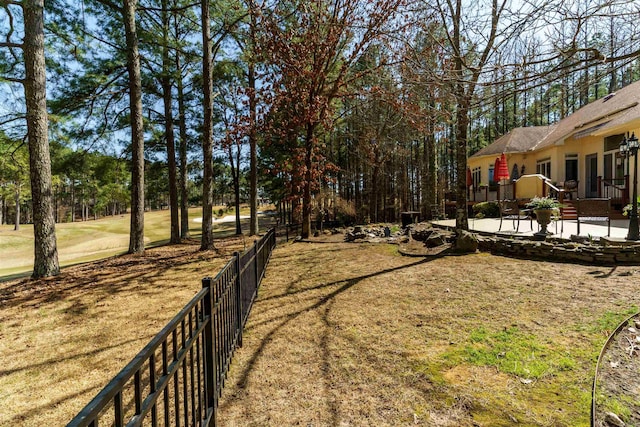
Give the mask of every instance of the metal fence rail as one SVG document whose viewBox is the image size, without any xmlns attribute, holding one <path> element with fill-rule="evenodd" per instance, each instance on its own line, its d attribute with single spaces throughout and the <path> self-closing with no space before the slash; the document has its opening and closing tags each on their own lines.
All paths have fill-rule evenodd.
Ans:
<svg viewBox="0 0 640 427">
<path fill-rule="evenodd" d="M 202 279 L 203 288 L 192 299 L 143 349 L 67 426 L 71 427 L 107 425 L 112 426 L 213 426 L 218 403 L 235 349 L 242 344 L 242 332 L 276 242 L 275 229 L 271 230 L 244 253 L 235 253 L 231 261 L 213 278 Z"/>
</svg>

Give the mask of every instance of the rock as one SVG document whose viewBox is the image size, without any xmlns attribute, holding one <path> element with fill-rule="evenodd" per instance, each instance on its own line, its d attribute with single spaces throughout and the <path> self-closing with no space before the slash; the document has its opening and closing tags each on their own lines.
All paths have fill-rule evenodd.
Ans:
<svg viewBox="0 0 640 427">
<path fill-rule="evenodd" d="M 425 241 L 425 245 L 426 247 L 431 248 L 443 245 L 447 242 L 444 236 L 436 231 L 433 231 Z"/>
<path fill-rule="evenodd" d="M 476 237 L 471 233 L 465 230 L 457 230 L 457 234 L 455 244 L 455 251 L 462 253 L 472 253 L 477 251 L 478 247 L 478 241 Z"/>
<path fill-rule="evenodd" d="M 584 236 L 574 235 L 570 235 L 570 240 L 573 242 L 584 244 L 588 242 L 589 240 L 589 238 Z"/>
<path fill-rule="evenodd" d="M 406 236 L 401 236 L 397 238 L 397 242 L 400 243 L 405 243 L 409 241 L 409 236 L 404 235 Z"/>
<path fill-rule="evenodd" d="M 360 231 L 361 232 L 354 232 L 356 231 L 348 233 L 345 235 L 345 239 L 348 243 L 354 241 L 358 239 L 363 239 L 367 237 L 367 236 L 364 232 Z"/>
<path fill-rule="evenodd" d="M 607 426 L 620 427 L 625 427 L 626 425 L 617 415 L 611 412 L 607 412 L 605 415 L 605 420 L 604 418 L 605 423 Z"/>
<path fill-rule="evenodd" d="M 409 234 L 413 240 L 425 242 L 434 231 L 430 224 L 422 223 L 412 224 L 407 228 L 408 235 Z"/>
</svg>

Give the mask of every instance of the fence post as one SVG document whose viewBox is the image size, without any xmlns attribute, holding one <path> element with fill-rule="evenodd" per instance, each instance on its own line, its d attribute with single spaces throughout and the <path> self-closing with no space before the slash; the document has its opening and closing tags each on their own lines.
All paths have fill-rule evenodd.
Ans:
<svg viewBox="0 0 640 427">
<path fill-rule="evenodd" d="M 208 325 L 204 329 L 204 343 L 203 343 L 205 355 L 205 387 L 207 399 L 206 401 L 207 405 L 206 412 L 208 421 L 208 426 L 216 426 L 216 406 L 217 394 L 215 360 L 215 352 L 213 340 L 213 327 L 214 323 L 213 304 L 213 293 L 212 280 L 210 277 L 202 278 L 202 287 L 208 289 L 207 296 L 203 299 L 204 307 L 203 320 L 208 318 Z"/>
<path fill-rule="evenodd" d="M 240 252 L 234 252 L 235 259 L 236 273 L 236 297 L 237 325 L 237 329 L 236 333 L 238 334 L 237 343 L 237 347 L 242 347 L 243 316 L 242 297 L 242 277 L 242 268 L 240 260 Z"/>
<path fill-rule="evenodd" d="M 259 286 L 259 274 L 258 251 L 257 247 L 259 243 L 262 243 L 262 239 L 259 239 L 258 241 L 254 243 L 253 250 L 254 268 L 255 286 L 255 290 L 254 297 L 256 297 L 257 298 Z"/>
</svg>

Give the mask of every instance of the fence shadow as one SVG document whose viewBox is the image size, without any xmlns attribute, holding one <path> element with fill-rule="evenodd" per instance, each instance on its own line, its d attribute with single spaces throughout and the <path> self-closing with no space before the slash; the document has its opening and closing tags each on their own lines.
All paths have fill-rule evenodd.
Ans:
<svg viewBox="0 0 640 427">
<path fill-rule="evenodd" d="M 337 288 L 325 294 L 313 299 L 313 303 L 289 313 L 268 318 L 264 320 L 248 322 L 247 329 L 253 330 L 257 328 L 275 322 L 279 322 L 265 334 L 260 337 L 258 345 L 252 352 L 235 378 L 238 388 L 246 388 L 251 374 L 259 360 L 263 357 L 267 347 L 283 329 L 297 321 L 300 317 L 309 312 L 318 311 L 326 331 L 331 329 L 329 316 L 336 298 L 366 280 L 380 276 L 423 265 L 445 256 L 445 253 L 437 256 L 426 258 L 401 266 L 384 269 L 371 273 L 347 279 L 324 283 L 302 289 L 277 294 L 260 298 L 258 304 L 269 302 L 277 302 L 289 297 L 294 297 L 294 304 L 298 305 L 303 303 L 297 297 L 319 291 Z M 323 365 L 322 371 L 328 374 L 330 362 L 329 348 L 328 344 L 329 334 L 325 333 L 321 335 L 320 349 L 322 353 Z M 331 419 L 330 425 L 339 425 L 337 401 L 337 396 L 332 397 L 327 396 L 326 400 L 329 408 Z M 325 376 L 325 394 L 331 393 L 329 378 Z M 229 401 L 222 401 L 220 408 L 223 412 L 229 405 Z M 255 336 L 256 332 L 251 332 Z"/>
</svg>

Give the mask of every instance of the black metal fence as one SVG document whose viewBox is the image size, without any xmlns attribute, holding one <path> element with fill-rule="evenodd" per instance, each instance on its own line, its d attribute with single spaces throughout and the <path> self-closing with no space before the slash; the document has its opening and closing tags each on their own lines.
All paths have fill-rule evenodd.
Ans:
<svg viewBox="0 0 640 427">
<path fill-rule="evenodd" d="M 194 297 L 149 343 L 68 425 L 73 427 L 106 425 L 111 426 L 214 426 L 217 405 L 235 349 L 242 344 L 242 332 L 273 249 L 276 243 L 275 230 L 271 230 L 243 254 L 235 253 L 233 259 L 213 278 L 202 279 L 203 287 Z"/>
</svg>

